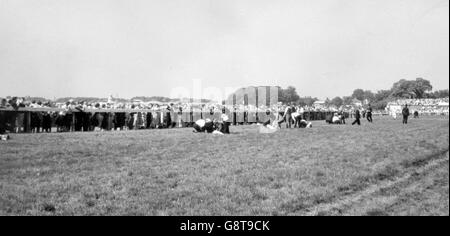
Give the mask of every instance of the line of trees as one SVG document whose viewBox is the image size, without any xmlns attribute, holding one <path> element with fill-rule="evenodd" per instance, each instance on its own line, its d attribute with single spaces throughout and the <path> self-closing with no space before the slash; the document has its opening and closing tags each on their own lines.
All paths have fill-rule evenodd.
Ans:
<svg viewBox="0 0 450 236">
<path fill-rule="evenodd" d="M 402 98 L 418 99 L 427 98 L 444 98 L 449 97 L 449 89 L 432 91 L 432 86 L 429 80 L 418 78 L 414 80 L 410 80 L 402 79 L 392 85 L 391 89 L 385 90 L 380 90 L 376 92 L 372 92 L 371 90 L 355 89 L 350 96 L 337 97 L 330 99 L 326 98 L 325 103 L 328 105 L 334 105 L 338 107 L 345 105 L 352 105 L 354 98 L 362 102 L 368 100 L 374 109 L 384 109 L 388 102 Z M 285 89 L 282 89 L 278 100 L 284 103 L 294 103 L 303 106 L 307 105 L 310 106 L 320 99 L 313 97 L 301 97 L 298 95 L 295 87 L 290 86 Z"/>
</svg>

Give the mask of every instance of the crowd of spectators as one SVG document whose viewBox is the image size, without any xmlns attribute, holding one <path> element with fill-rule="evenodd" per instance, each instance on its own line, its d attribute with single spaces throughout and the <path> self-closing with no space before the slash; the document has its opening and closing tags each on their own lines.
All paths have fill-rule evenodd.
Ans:
<svg viewBox="0 0 450 236">
<path fill-rule="evenodd" d="M 411 112 L 413 113 L 417 112 L 418 115 L 449 115 L 449 98 L 429 99 L 401 99 L 388 103 L 386 107 L 386 111 L 393 116 L 401 113 L 401 110 L 404 105 L 408 105 Z"/>
<path fill-rule="evenodd" d="M 90 102 L 69 100 L 62 103 L 57 103 L 49 101 L 39 101 L 16 97 L 9 97 L 2 100 L 0 119 L 2 132 L 6 130 L 13 132 L 50 132 L 55 131 L 59 132 L 76 131 L 96 131 L 116 129 L 145 129 L 179 127 L 192 126 L 196 120 L 207 117 L 214 119 L 219 119 L 221 113 L 228 113 L 234 124 L 241 124 L 265 122 L 269 114 L 283 114 L 288 104 L 275 104 L 271 106 L 237 105 L 225 105 L 214 103 L 207 104 L 197 103 L 174 103 L 166 104 L 158 102 L 126 102 L 128 103 L 110 101 L 106 102 Z M 331 107 L 297 106 L 289 104 L 293 109 L 308 120 L 314 120 L 325 119 L 325 112 L 351 112 L 345 107 L 337 108 Z M 29 108 L 29 117 L 19 108 Z M 28 122 L 30 130 L 25 130 Z M 56 109 L 41 109 L 43 108 L 58 108 Z M 9 107 L 11 111 L 6 112 Z"/>
<path fill-rule="evenodd" d="M 292 107 L 293 111 L 299 113 L 305 120 L 323 120 L 331 114 L 338 113 L 348 118 L 352 118 L 357 107 L 364 115 L 365 107 L 351 106 L 301 106 L 294 104 L 274 104 L 270 106 L 238 105 L 226 105 L 215 103 L 172 103 L 166 104 L 158 102 L 116 102 L 112 101 L 90 102 L 69 100 L 62 103 L 57 103 L 49 101 L 39 101 L 16 97 L 1 98 L 0 108 L 4 108 L 0 115 L 0 132 L 7 130 L 11 132 L 25 132 L 26 122 L 30 123 L 30 130 L 26 132 L 51 132 L 52 128 L 59 132 L 72 131 L 87 131 L 121 129 L 140 129 L 163 128 L 191 126 L 196 120 L 207 116 L 213 119 L 219 118 L 221 113 L 228 113 L 234 124 L 264 122 L 267 114 L 282 114 L 288 106 Z M 386 113 L 400 113 L 403 105 L 408 104 L 412 112 L 417 112 L 421 114 L 449 114 L 448 98 L 443 99 L 407 99 L 399 100 L 389 103 L 386 108 Z M 20 112 L 20 108 L 29 108 L 36 109 L 36 112 L 30 112 L 32 117 L 27 117 L 24 112 Z M 4 112 L 5 108 L 12 108 L 13 112 Z M 40 108 L 59 108 L 45 110 Z"/>
<path fill-rule="evenodd" d="M 449 102 L 449 98 L 447 97 L 448 98 L 430 99 L 401 99 L 388 103 L 388 105 L 398 105 L 403 106 L 407 104 L 409 106 L 424 106 L 431 107 L 444 106 L 448 106 Z"/>
</svg>

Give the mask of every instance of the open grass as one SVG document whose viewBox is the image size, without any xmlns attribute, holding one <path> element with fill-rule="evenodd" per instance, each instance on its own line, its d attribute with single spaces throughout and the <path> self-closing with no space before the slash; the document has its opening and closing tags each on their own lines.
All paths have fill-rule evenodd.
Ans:
<svg viewBox="0 0 450 236">
<path fill-rule="evenodd" d="M 245 126 L 231 127 L 232 134 L 228 136 L 215 136 L 208 134 L 194 134 L 189 128 L 185 129 L 100 132 L 94 133 L 28 134 L 13 135 L 9 142 L 0 142 L 0 215 L 342 215 L 449 215 L 448 161 L 449 141 L 449 117 L 412 120 L 405 126 L 400 121 L 383 118 L 376 119 L 373 124 L 364 122 L 360 127 L 348 125 L 327 125 L 323 122 L 313 122 L 313 129 L 285 129 L 273 134 L 259 134 L 256 126 Z"/>
</svg>

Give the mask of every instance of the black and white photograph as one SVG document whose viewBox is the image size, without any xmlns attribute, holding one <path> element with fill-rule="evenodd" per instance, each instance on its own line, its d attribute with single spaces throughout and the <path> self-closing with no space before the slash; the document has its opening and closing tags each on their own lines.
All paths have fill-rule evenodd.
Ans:
<svg viewBox="0 0 450 236">
<path fill-rule="evenodd" d="M 449 216 L 449 0 L 0 0 L 0 216 L 138 216 L 185 217 L 173 230 L 211 233 L 215 231 L 277 231 L 276 225 L 263 217 L 294 216 Z M 200 222 L 197 217 L 252 217 L 247 221 Z"/>
</svg>

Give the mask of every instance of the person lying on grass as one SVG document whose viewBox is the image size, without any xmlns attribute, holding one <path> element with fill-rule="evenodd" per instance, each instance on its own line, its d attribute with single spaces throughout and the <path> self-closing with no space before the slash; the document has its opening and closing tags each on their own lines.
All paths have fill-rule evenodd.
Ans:
<svg viewBox="0 0 450 236">
<path fill-rule="evenodd" d="M 302 128 L 312 128 L 312 123 L 310 122 L 305 121 L 307 120 L 301 119 L 299 122 L 299 126 L 297 127 Z"/>
<path fill-rule="evenodd" d="M 194 130 L 192 131 L 195 133 L 203 133 L 207 132 L 208 133 L 212 133 L 214 130 L 214 125 L 212 121 L 213 120 L 207 119 L 200 119 L 196 121 L 193 126 Z"/>
<path fill-rule="evenodd" d="M 274 120 L 272 124 L 271 123 L 270 118 L 269 120 L 261 124 L 259 128 L 259 133 L 266 133 L 264 134 L 270 133 L 274 133 L 281 128 L 280 125 L 277 120 Z"/>
<path fill-rule="evenodd" d="M 229 123 L 226 121 L 229 120 L 225 117 L 222 117 L 222 119 L 219 123 L 219 121 L 213 121 L 210 119 L 201 119 L 196 121 L 193 126 L 194 130 L 192 131 L 195 133 L 204 133 L 221 134 L 221 135 L 225 134 L 229 134 Z"/>
</svg>

